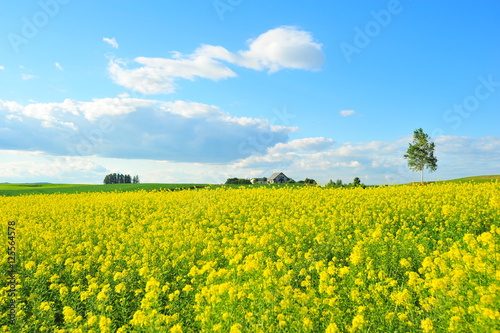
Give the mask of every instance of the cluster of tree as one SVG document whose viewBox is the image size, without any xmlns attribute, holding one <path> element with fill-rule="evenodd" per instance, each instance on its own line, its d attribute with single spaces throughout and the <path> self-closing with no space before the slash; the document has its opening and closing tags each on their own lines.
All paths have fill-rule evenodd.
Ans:
<svg viewBox="0 0 500 333">
<path fill-rule="evenodd" d="M 251 184 L 251 181 L 248 179 L 236 178 L 236 177 L 234 178 L 228 178 L 225 183 L 226 185 L 233 184 L 243 185 L 244 184 Z"/>
<path fill-rule="evenodd" d="M 103 181 L 104 184 L 111 184 L 128 183 L 132 183 L 136 184 L 140 182 L 139 180 L 139 176 L 135 175 L 137 176 L 132 177 L 129 175 L 125 175 L 118 173 L 114 173 L 106 175 Z"/>
<path fill-rule="evenodd" d="M 318 183 L 313 179 L 306 178 L 305 180 L 301 180 L 297 181 L 297 183 L 309 185 L 315 185 Z"/>
<path fill-rule="evenodd" d="M 334 183 L 330 178 L 330 181 L 324 186 L 328 187 L 337 188 L 341 188 L 345 187 L 347 188 L 360 187 L 364 188 L 367 186 L 366 185 L 361 183 L 361 181 L 359 177 L 355 177 L 352 183 L 343 183 L 341 179 L 337 179 L 336 183 L 335 181 Z"/>
</svg>

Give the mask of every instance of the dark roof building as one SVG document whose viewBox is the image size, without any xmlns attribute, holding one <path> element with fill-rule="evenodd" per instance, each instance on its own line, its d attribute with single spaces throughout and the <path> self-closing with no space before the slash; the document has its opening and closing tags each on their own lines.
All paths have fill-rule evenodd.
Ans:
<svg viewBox="0 0 500 333">
<path fill-rule="evenodd" d="M 275 172 L 277 173 L 273 173 L 268 179 L 268 183 L 270 184 L 281 183 L 288 183 L 290 180 L 290 178 L 289 178 L 281 172 Z"/>
</svg>

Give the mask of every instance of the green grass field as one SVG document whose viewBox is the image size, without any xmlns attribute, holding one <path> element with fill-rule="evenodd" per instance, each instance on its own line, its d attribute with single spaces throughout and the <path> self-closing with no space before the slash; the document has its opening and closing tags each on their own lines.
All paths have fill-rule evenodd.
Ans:
<svg viewBox="0 0 500 333">
<path fill-rule="evenodd" d="M 205 184 L 163 184 L 155 183 L 133 184 L 110 184 L 106 185 L 72 184 L 59 184 L 38 183 L 34 184 L 0 184 L 0 195 L 9 196 L 13 196 L 29 194 L 42 194 L 65 193 L 98 192 L 108 192 L 119 191 L 117 192 L 144 190 L 150 191 L 155 190 L 170 190 L 195 188 L 209 186 Z"/>
<path fill-rule="evenodd" d="M 0 195 L 7 196 L 12 196 L 32 194 L 74 193 L 91 192 L 111 192 L 115 191 L 119 192 L 143 190 L 150 191 L 155 190 L 159 191 L 166 190 L 195 189 L 209 186 L 213 188 L 224 186 L 236 188 L 243 186 L 255 187 L 268 186 L 271 185 L 219 185 L 197 184 L 177 184 L 153 183 L 131 184 L 113 184 L 105 185 L 83 184 L 63 184 L 41 183 L 33 183 L 9 184 L 0 184 Z M 482 176 L 477 176 L 441 181 L 439 182 L 449 182 L 454 183 L 469 182 L 480 183 L 500 180 L 500 175 L 486 175 Z M 274 187 L 289 186 L 292 184 L 273 184 Z M 306 185 L 296 183 L 291 186 L 304 186 Z"/>
<path fill-rule="evenodd" d="M 484 175 L 482 176 L 477 176 L 460 178 L 446 181 L 447 182 L 457 183 L 466 182 L 471 182 L 478 183 L 489 182 L 497 180 L 500 180 L 500 175 Z"/>
</svg>

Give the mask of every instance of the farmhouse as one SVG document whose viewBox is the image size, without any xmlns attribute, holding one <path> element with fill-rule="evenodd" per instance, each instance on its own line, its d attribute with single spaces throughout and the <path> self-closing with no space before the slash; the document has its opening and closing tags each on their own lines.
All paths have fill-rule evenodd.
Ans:
<svg viewBox="0 0 500 333">
<path fill-rule="evenodd" d="M 254 184 L 267 184 L 267 178 L 253 178 L 252 180 L 251 178 L 251 183 Z"/>
<path fill-rule="evenodd" d="M 274 173 L 269 177 L 268 182 L 269 184 L 284 183 L 288 183 L 290 180 L 290 178 L 289 178 L 281 172 L 276 172 L 278 173 Z"/>
</svg>

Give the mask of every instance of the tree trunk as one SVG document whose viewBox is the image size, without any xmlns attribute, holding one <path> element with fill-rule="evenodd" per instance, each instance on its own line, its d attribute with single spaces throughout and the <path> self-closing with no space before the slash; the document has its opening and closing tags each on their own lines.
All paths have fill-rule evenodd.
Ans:
<svg viewBox="0 0 500 333">
<path fill-rule="evenodd" d="M 421 183 L 423 183 L 423 168 L 421 171 Z"/>
</svg>

